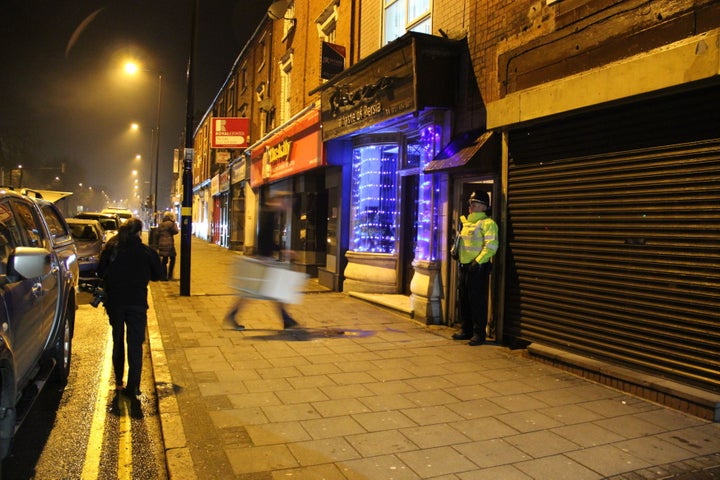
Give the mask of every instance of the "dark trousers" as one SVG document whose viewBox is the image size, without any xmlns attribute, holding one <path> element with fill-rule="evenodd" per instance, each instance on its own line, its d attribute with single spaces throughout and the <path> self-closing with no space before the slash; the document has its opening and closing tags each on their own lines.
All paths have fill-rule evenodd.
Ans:
<svg viewBox="0 0 720 480">
<path fill-rule="evenodd" d="M 467 335 L 476 336 L 485 341 L 486 333 L 488 309 L 488 294 L 487 292 L 489 280 L 490 267 L 487 263 L 478 266 L 474 271 L 469 265 L 460 264 L 459 287 L 459 308 L 462 327 L 462 332 Z"/>
<path fill-rule="evenodd" d="M 172 256 L 161 256 L 161 262 L 166 272 L 166 277 L 168 280 L 172 279 L 173 273 L 174 268 L 176 260 L 176 256 L 174 255 Z"/>
<path fill-rule="evenodd" d="M 107 309 L 113 336 L 113 352 L 112 356 L 116 385 L 122 384 L 125 361 L 125 341 L 127 345 L 128 376 L 126 388 L 131 391 L 139 390 L 142 369 L 143 345 L 147 323 L 147 309 L 143 306 L 135 306 L 113 305 Z"/>
</svg>

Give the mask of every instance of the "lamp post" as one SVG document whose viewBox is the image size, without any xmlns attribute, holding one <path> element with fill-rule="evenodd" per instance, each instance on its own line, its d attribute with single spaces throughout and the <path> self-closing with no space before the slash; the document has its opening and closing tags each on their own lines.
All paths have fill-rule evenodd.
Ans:
<svg viewBox="0 0 720 480">
<path fill-rule="evenodd" d="M 160 144 L 160 127 L 161 109 L 162 87 L 162 73 L 158 71 L 158 89 L 157 110 L 155 134 L 156 140 L 155 163 L 154 191 L 153 198 L 153 223 L 157 226 L 157 218 L 156 214 L 157 210 L 157 198 L 158 188 L 159 166 Z"/>
<path fill-rule="evenodd" d="M 154 179 L 153 200 L 152 204 L 153 212 L 152 214 L 153 224 L 157 224 L 156 211 L 157 213 L 157 198 L 158 188 L 159 166 L 160 144 L 160 125 L 162 102 L 162 72 L 145 69 L 142 70 L 151 73 L 157 74 L 157 104 L 156 123 L 154 131 L 155 135 L 155 174 Z M 125 69 L 126 73 L 133 75 L 141 68 L 134 62 L 127 62 L 125 65 Z"/>
<path fill-rule="evenodd" d="M 200 0 L 194 0 L 191 15 L 190 46 L 187 67 L 186 123 L 185 128 L 185 142 L 182 179 L 183 187 L 181 229 L 180 280 L 180 296 L 190 296 L 192 219 L 192 164 L 194 152 L 193 136 L 194 82 L 194 73 L 195 65 L 193 60 L 195 45 L 197 13 Z"/>
</svg>

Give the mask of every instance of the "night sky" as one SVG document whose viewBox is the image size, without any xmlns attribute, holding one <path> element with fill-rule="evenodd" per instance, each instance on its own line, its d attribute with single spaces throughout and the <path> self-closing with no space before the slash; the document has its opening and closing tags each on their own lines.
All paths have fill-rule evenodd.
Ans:
<svg viewBox="0 0 720 480">
<path fill-rule="evenodd" d="M 190 46 L 190 18 L 194 0 L 131 0 L 103 2 L 74 0 L 0 0 L 0 165 L 6 172 L 22 162 L 26 180 L 50 172 L 65 164 L 66 169 L 58 185 L 70 190 L 79 183 L 108 190 L 113 200 L 128 196 L 131 190 L 131 170 L 138 167 L 144 179 L 143 195 L 151 192 L 150 172 L 155 160 L 152 136 L 157 114 L 158 72 L 162 72 L 161 142 L 158 207 L 165 206 L 161 200 L 168 197 L 173 148 L 179 146 L 186 119 L 186 72 Z M 258 25 L 271 2 L 267 0 L 200 0 L 195 60 L 195 120 L 205 113 L 224 82 L 238 54 Z M 122 65 L 126 56 L 141 61 L 147 70 L 133 77 L 123 74 Z M 142 126 L 133 134 L 129 128 L 132 121 Z M 142 166 L 134 159 L 138 153 L 142 156 Z"/>
</svg>

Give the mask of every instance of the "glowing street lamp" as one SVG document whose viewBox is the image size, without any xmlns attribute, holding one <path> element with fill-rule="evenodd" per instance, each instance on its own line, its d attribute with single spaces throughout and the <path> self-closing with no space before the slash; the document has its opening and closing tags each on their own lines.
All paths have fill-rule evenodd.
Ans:
<svg viewBox="0 0 720 480">
<path fill-rule="evenodd" d="M 153 196 L 153 222 L 156 223 L 157 200 L 159 168 L 160 140 L 160 128 L 162 89 L 162 72 L 142 68 L 142 70 L 151 73 L 157 74 L 158 82 L 158 92 L 157 111 L 155 133 L 155 172 Z M 124 70 L 129 75 L 136 75 L 141 69 L 137 63 L 130 61 L 125 63 Z"/>
</svg>

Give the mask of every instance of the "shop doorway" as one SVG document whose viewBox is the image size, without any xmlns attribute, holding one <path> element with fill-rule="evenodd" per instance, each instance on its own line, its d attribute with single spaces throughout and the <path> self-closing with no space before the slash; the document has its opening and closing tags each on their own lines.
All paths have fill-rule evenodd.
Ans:
<svg viewBox="0 0 720 480">
<path fill-rule="evenodd" d="M 400 293 L 407 295 L 411 294 L 410 286 L 414 273 L 413 260 L 414 262 L 417 242 L 418 226 L 417 222 L 418 208 L 418 175 L 409 175 L 402 177 L 401 192 L 402 197 L 401 206 L 401 229 L 399 257 L 399 279 Z"/>
<path fill-rule="evenodd" d="M 452 201 L 450 233 L 453 239 L 460 225 L 460 215 L 468 215 L 468 199 L 473 191 L 482 191 L 488 193 L 490 200 L 490 207 L 487 214 L 497 222 L 499 221 L 493 211 L 496 199 L 494 194 L 495 184 L 493 178 L 463 178 L 455 181 L 454 186 L 455 194 Z M 459 310 L 459 270 L 457 261 L 452 261 L 449 271 L 450 278 L 449 285 L 449 292 L 447 306 L 448 310 L 447 315 L 448 323 L 459 327 L 461 322 Z M 493 313 L 492 272 L 486 294 L 488 295 L 488 316 L 487 339 L 492 341 L 496 339 L 495 322 Z"/>
</svg>

